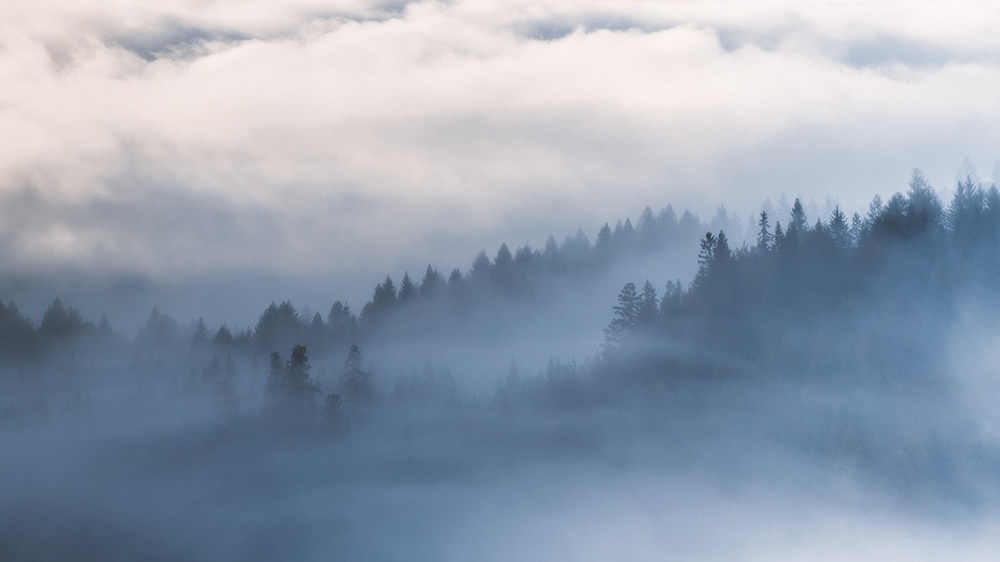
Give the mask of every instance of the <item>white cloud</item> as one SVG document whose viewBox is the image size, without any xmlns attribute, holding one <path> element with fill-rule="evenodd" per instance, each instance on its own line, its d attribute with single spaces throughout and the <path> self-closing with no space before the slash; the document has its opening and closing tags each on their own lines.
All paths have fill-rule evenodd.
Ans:
<svg viewBox="0 0 1000 562">
<path fill-rule="evenodd" d="M 1000 15 L 986 2 L 943 8 L 932 2 L 565 2 L 479 1 L 395 3 L 377 2 L 98 2 L 85 5 L 53 0 L 0 7 L 0 175 L 0 226 L 12 267 L 68 262 L 169 275 L 243 268 L 329 275 L 431 260 L 450 268 L 500 240 L 541 242 L 549 229 L 559 234 L 671 202 L 706 212 L 720 202 L 741 210 L 782 192 L 819 199 L 828 194 L 858 208 L 874 193 L 904 188 L 911 166 L 921 166 L 935 183 L 947 185 L 964 155 L 985 164 L 996 160 L 1000 82 Z"/>
</svg>

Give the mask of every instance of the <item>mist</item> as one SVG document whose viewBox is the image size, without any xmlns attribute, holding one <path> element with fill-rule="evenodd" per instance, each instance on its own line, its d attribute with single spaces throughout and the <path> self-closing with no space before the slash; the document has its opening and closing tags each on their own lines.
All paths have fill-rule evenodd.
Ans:
<svg viewBox="0 0 1000 562">
<path fill-rule="evenodd" d="M 340 300 L 314 311 L 285 300 L 261 305 L 255 322 L 212 321 L 155 307 L 135 330 L 81 312 L 71 300 L 55 299 L 34 319 L 9 298 L 2 311 L 0 435 L 7 488 L 0 494 L 0 553 L 4 559 L 385 560 L 538 559 L 941 559 L 989 559 L 999 545 L 996 468 L 1000 458 L 1000 424 L 994 403 L 1000 391 L 991 350 L 1000 330 L 994 318 L 1000 196 L 968 175 L 945 203 L 920 171 L 913 171 L 907 193 L 874 198 L 867 212 L 811 218 L 798 198 L 773 226 L 766 210 L 757 215 L 758 236 L 751 240 L 744 223 L 720 210 L 710 223 L 668 207 L 601 228 L 592 239 L 581 231 L 543 244 L 479 252 L 468 268 L 389 276 L 377 282 L 370 298 L 353 308 Z"/>
<path fill-rule="evenodd" d="M 999 277 L 1000 11 L 980 0 L 858 3 L 777 0 L 680 2 L 358 0 L 95 2 L 41 0 L 0 6 L 0 394 L 0 560 L 993 560 L 1000 551 Z"/>
</svg>

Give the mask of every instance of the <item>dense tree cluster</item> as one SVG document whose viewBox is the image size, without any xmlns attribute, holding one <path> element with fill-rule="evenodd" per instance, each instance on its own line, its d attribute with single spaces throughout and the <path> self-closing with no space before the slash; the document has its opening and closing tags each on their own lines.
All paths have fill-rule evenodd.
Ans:
<svg viewBox="0 0 1000 562">
<path fill-rule="evenodd" d="M 623 287 L 605 336 L 604 367 L 612 371 L 659 378 L 693 373 L 719 376 L 759 373 L 789 373 L 801 376 L 845 376 L 876 371 L 882 380 L 895 377 L 901 380 L 932 376 L 939 365 L 939 347 L 959 304 L 955 296 L 973 294 L 995 304 L 1000 292 L 995 282 L 1000 271 L 1000 198 L 996 186 L 985 189 L 969 177 L 959 183 L 951 203 L 945 208 L 919 171 L 914 171 L 907 194 L 896 193 L 885 203 L 876 195 L 865 218 L 856 213 L 850 220 L 838 206 L 829 217 L 809 226 L 802 203 L 796 199 L 785 227 L 776 221 L 773 231 L 766 211 L 759 215 L 756 245 L 731 248 L 724 232 L 706 233 L 700 242 L 699 271 L 688 288 L 682 291 L 679 282 L 670 282 L 661 300 L 650 290 L 639 297 L 632 282 Z M 657 310 L 653 321 L 639 322 L 641 304 Z M 923 372 L 911 372 L 916 364 Z"/>
<path fill-rule="evenodd" d="M 418 282 L 405 273 L 398 285 L 387 275 L 357 315 L 348 304 L 336 300 L 327 313 L 302 314 L 290 301 L 269 304 L 254 326 L 234 330 L 225 324 L 211 329 L 200 319 L 186 327 L 155 307 L 135 338 L 123 337 L 104 317 L 96 324 L 56 298 L 37 326 L 12 303 L 0 303 L 0 371 L 10 381 L 52 374 L 82 388 L 78 373 L 110 373 L 120 378 L 168 385 L 168 396 L 209 395 L 232 410 L 242 394 L 257 387 L 273 410 L 326 418 L 331 427 L 345 428 L 350 415 L 383 399 L 454 405 L 460 392 L 450 374 L 401 375 L 394 386 L 380 388 L 360 349 L 410 333 L 447 335 L 482 320 L 469 311 L 483 310 L 487 317 L 516 303 L 530 306 L 569 283 L 593 277 L 627 255 L 640 256 L 681 240 L 697 251 L 699 269 L 690 283 L 668 280 L 661 296 L 652 282 L 626 283 L 614 305 L 604 344 L 595 358 L 580 365 L 555 362 L 535 377 L 512 372 L 498 384 L 496 402 L 505 411 L 520 402 L 555 404 L 601 400 L 624 380 L 656 385 L 697 375 L 706 380 L 763 373 L 828 378 L 876 371 L 882 381 L 932 377 L 940 359 L 933 344 L 956 314 L 957 294 L 998 300 L 995 280 L 1000 272 L 1000 196 L 995 186 L 986 189 L 969 177 L 960 182 L 950 203 L 944 206 L 921 173 L 914 171 L 907 193 L 873 199 L 865 216 L 837 209 L 810 225 L 805 206 L 797 198 L 780 221 L 763 210 L 750 227 L 752 242 L 734 246 L 724 229 L 703 233 L 705 226 L 687 211 L 678 221 L 670 207 L 655 215 L 648 207 L 635 227 L 630 221 L 601 228 L 593 245 L 581 231 L 558 244 L 550 237 L 543 250 L 502 245 L 492 259 L 481 251 L 465 274 L 456 269 L 446 277 L 430 264 Z M 320 363 L 315 371 L 305 349 Z M 292 350 L 287 361 L 279 353 Z"/>
</svg>

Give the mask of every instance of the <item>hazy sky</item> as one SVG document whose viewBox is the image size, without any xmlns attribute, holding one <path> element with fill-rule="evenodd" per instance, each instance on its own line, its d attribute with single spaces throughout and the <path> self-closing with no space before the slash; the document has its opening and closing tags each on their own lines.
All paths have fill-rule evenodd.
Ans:
<svg viewBox="0 0 1000 562">
<path fill-rule="evenodd" d="M 0 262 L 5 272 L 64 266 L 138 273 L 168 279 L 252 272 L 334 280 L 361 279 L 368 286 L 388 272 L 423 270 L 429 260 L 444 269 L 467 267 L 480 247 L 493 253 L 500 242 L 542 244 L 550 231 L 558 238 L 582 226 L 592 238 L 600 224 L 671 203 L 708 217 L 721 202 L 744 217 L 767 197 L 837 198 L 849 208 L 862 209 L 873 194 L 904 190 L 912 168 L 921 167 L 936 188 L 949 189 L 966 156 L 989 181 L 1000 144 L 1000 9 L 992 1 L 824 1 L 458 0 L 450 2 L 331 1 L 37 0 L 0 2 Z"/>
</svg>

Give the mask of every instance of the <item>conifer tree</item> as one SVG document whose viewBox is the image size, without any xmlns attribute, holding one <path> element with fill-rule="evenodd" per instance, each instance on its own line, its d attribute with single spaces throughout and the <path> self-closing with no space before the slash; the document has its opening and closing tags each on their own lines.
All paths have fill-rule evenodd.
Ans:
<svg viewBox="0 0 1000 562">
<path fill-rule="evenodd" d="M 771 249 L 773 242 L 773 236 L 769 229 L 769 223 L 767 211 L 762 210 L 757 224 L 759 228 L 757 236 L 757 250 L 765 253 Z"/>
<path fill-rule="evenodd" d="M 834 209 L 829 222 L 829 232 L 835 246 L 841 250 L 845 250 L 851 246 L 851 239 L 849 227 L 845 215 L 838 205 Z"/>
<path fill-rule="evenodd" d="M 629 282 L 625 284 L 618 297 L 618 303 L 613 307 L 614 317 L 605 332 L 606 338 L 605 348 L 619 348 L 631 333 L 636 324 L 639 311 L 639 300 L 634 283 Z"/>
</svg>

